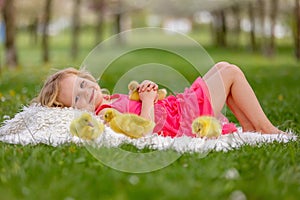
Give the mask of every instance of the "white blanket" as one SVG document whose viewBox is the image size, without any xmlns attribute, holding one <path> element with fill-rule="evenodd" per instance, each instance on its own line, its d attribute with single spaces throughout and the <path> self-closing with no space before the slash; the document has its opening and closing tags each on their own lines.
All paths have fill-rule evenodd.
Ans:
<svg viewBox="0 0 300 200">
<path fill-rule="evenodd" d="M 69 129 L 70 122 L 82 112 L 71 108 L 49 108 L 36 105 L 27 107 L 25 105 L 22 110 L 14 116 L 14 118 L 4 121 L 0 129 L 0 141 L 13 144 L 20 144 L 24 145 L 31 144 L 39 144 L 41 143 L 53 146 L 69 143 L 83 144 L 83 140 L 70 134 Z M 126 136 L 114 132 L 108 127 L 106 127 L 104 133 L 93 142 L 100 146 L 113 147 L 117 147 L 122 144 L 131 144 L 140 149 L 147 148 L 158 150 L 163 150 L 172 149 L 180 153 L 191 152 L 197 152 L 201 153 L 213 150 L 220 151 L 226 151 L 238 148 L 244 145 L 251 145 L 256 146 L 265 143 L 271 143 L 275 141 L 280 142 L 288 142 L 296 139 L 296 135 L 291 132 L 287 135 L 269 134 L 263 134 L 251 132 L 242 132 L 240 128 L 238 133 L 223 135 L 217 139 L 206 139 L 186 137 L 171 138 L 169 137 L 163 137 L 156 134 L 137 139 L 132 139 Z"/>
</svg>

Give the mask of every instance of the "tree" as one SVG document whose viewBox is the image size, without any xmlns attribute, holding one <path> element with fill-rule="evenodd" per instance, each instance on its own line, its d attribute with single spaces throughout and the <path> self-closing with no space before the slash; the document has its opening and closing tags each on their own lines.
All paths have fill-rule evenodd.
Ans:
<svg viewBox="0 0 300 200">
<path fill-rule="evenodd" d="M 16 68 L 18 64 L 17 56 L 17 52 L 15 44 L 15 32 L 16 34 L 15 28 L 16 30 L 15 23 L 15 11 L 14 0 L 4 0 L 2 9 L 3 17 L 5 25 L 5 65 L 11 68 Z"/>
<path fill-rule="evenodd" d="M 95 44 L 97 44 L 103 40 L 104 30 L 104 17 L 107 5 L 107 0 L 91 0 L 90 4 L 89 2 L 89 8 L 96 14 L 96 18 L 95 35 Z"/>
<path fill-rule="evenodd" d="M 78 45 L 79 41 L 80 25 L 80 8 L 81 0 L 74 0 L 73 4 L 73 8 L 72 25 L 72 41 L 71 54 L 72 58 L 76 58 L 78 54 Z"/>
<path fill-rule="evenodd" d="M 233 4 L 231 8 L 235 22 L 234 23 L 234 28 L 233 28 L 235 40 L 235 45 L 237 46 L 239 45 L 241 30 L 241 25 L 240 27 L 241 21 L 241 11 L 240 6 L 237 2 L 236 4 Z"/>
<path fill-rule="evenodd" d="M 100 42 L 105 38 L 103 38 L 104 32 L 104 20 L 105 4 L 105 0 L 98 0 L 98 3 L 96 7 L 97 9 L 97 20 L 96 24 L 95 33 L 96 44 Z"/>
<path fill-rule="evenodd" d="M 219 46 L 225 47 L 227 44 L 226 40 L 227 32 L 226 17 L 224 8 L 219 10 L 213 11 L 212 14 L 214 16 L 213 25 L 215 36 L 215 43 L 218 47 Z"/>
<path fill-rule="evenodd" d="M 0 11 L 2 11 L 3 3 L 4 5 L 4 0 L 0 0 Z M 1 52 L 0 55 L 0 75 L 1 73 L 2 65 Z M 0 24 L 0 31 L 3 31 L 2 27 L 3 29 L 3 25 L 1 22 Z M 2 38 L 4 34 L 2 33 L 4 32 L 0 32 L 0 37 Z"/>
<path fill-rule="evenodd" d="M 295 13 L 296 25 L 295 42 L 295 51 L 296 57 L 299 62 L 300 58 L 300 0 L 295 0 Z"/>
<path fill-rule="evenodd" d="M 266 41 L 265 34 L 265 21 L 266 21 L 265 19 L 266 15 L 265 10 L 266 12 L 265 5 L 265 0 L 257 0 L 257 4 L 259 24 L 260 33 L 261 33 L 259 44 L 261 48 L 262 51 L 266 50 L 265 49 L 265 39 Z"/>
<path fill-rule="evenodd" d="M 28 24 L 28 30 L 30 38 L 31 43 L 34 45 L 36 45 L 38 41 L 38 27 L 39 21 L 38 23 L 38 18 L 37 16 L 31 19 L 33 20 L 29 23 L 31 24 Z"/>
<path fill-rule="evenodd" d="M 117 38 L 118 38 L 118 40 L 119 44 L 123 44 L 125 41 L 124 35 L 120 35 L 119 33 L 121 33 L 123 31 L 122 22 L 124 16 L 127 11 L 128 13 L 127 9 L 126 4 L 123 3 L 122 0 L 115 0 L 110 6 L 110 7 L 114 12 L 114 28 L 115 34 L 119 34 Z"/>
<path fill-rule="evenodd" d="M 248 5 L 248 10 L 250 25 L 250 46 L 252 51 L 256 51 L 257 47 L 256 41 L 255 26 L 255 20 L 254 7 L 252 2 L 249 2 Z"/>
<path fill-rule="evenodd" d="M 42 30 L 42 46 L 43 58 L 43 62 L 47 63 L 48 61 L 49 63 L 49 42 L 48 37 L 49 33 L 48 29 L 50 21 L 51 13 L 52 0 L 45 0 L 44 11 L 43 23 Z"/>
<path fill-rule="evenodd" d="M 269 56 L 273 56 L 275 53 L 275 31 L 276 21 L 278 13 L 278 0 L 271 0 L 271 9 L 270 18 L 271 22 L 270 27 L 270 37 L 269 46 L 267 50 L 267 55 Z"/>
</svg>

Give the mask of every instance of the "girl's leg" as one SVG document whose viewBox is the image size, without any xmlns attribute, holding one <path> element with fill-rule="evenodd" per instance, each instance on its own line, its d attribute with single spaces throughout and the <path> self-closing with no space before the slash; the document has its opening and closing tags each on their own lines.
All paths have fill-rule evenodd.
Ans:
<svg viewBox="0 0 300 200">
<path fill-rule="evenodd" d="M 238 108 L 235 104 L 235 103 L 231 94 L 230 93 L 227 97 L 227 98 L 226 102 L 228 106 L 240 123 L 244 131 L 255 131 L 255 130 L 252 124 L 247 117 L 243 112 L 243 111 Z M 220 70 L 221 70 L 230 64 L 226 62 L 219 62 L 205 74 L 204 79 L 205 80 L 207 80 L 213 76 L 219 75 L 219 78 L 222 79 L 220 72 Z M 215 87 L 222 88 L 224 89 L 224 91 L 220 93 L 223 93 L 225 94 L 225 87 L 220 85 Z M 220 100 L 222 101 L 221 104 L 222 108 L 224 106 L 225 102 L 224 100 Z M 214 109 L 215 112 L 220 112 L 215 110 L 217 109 Z M 222 81 L 218 81 L 221 82 L 223 86 L 223 84 Z M 220 113 L 216 113 L 217 116 Z M 214 91 L 216 90 L 214 89 L 213 89 Z M 221 96 L 220 94 L 219 97 Z M 217 106 L 212 106 L 215 107 Z"/>
<path fill-rule="evenodd" d="M 241 70 L 237 67 L 226 62 L 222 62 L 215 65 L 204 77 L 210 92 L 212 105 L 216 115 L 220 113 L 226 101 L 229 107 L 233 112 L 239 121 L 244 130 L 253 130 L 258 131 L 264 133 L 278 133 L 280 132 L 277 128 L 273 126 L 264 113 L 252 89 Z"/>
<path fill-rule="evenodd" d="M 234 101 L 232 95 L 229 95 L 226 102 L 229 108 L 233 113 L 238 120 L 240 122 L 243 129 L 243 131 L 248 131 L 252 132 L 256 130 L 251 122 L 240 108 L 238 107 L 237 106 Z"/>
</svg>

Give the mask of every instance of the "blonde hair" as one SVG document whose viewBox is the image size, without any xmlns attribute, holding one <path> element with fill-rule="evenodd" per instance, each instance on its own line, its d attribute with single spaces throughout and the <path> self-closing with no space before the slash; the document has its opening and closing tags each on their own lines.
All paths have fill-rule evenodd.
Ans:
<svg viewBox="0 0 300 200">
<path fill-rule="evenodd" d="M 78 70 L 74 68 L 70 67 L 56 72 L 48 77 L 43 86 L 38 96 L 32 100 L 32 103 L 38 103 L 42 105 L 42 106 L 55 107 L 64 107 L 63 103 L 62 103 L 58 101 L 58 97 L 60 92 L 60 82 L 65 78 L 70 75 L 76 75 L 79 77 L 87 79 L 96 83 L 97 82 L 95 78 L 88 72 L 84 70 Z"/>
</svg>

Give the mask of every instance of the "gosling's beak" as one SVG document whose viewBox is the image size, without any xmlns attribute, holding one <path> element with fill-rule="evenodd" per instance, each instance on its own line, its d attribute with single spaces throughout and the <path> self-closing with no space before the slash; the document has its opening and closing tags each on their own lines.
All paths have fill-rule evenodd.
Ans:
<svg viewBox="0 0 300 200">
<path fill-rule="evenodd" d="M 90 122 L 89 121 L 88 126 L 93 127 L 95 126 Z"/>
</svg>

